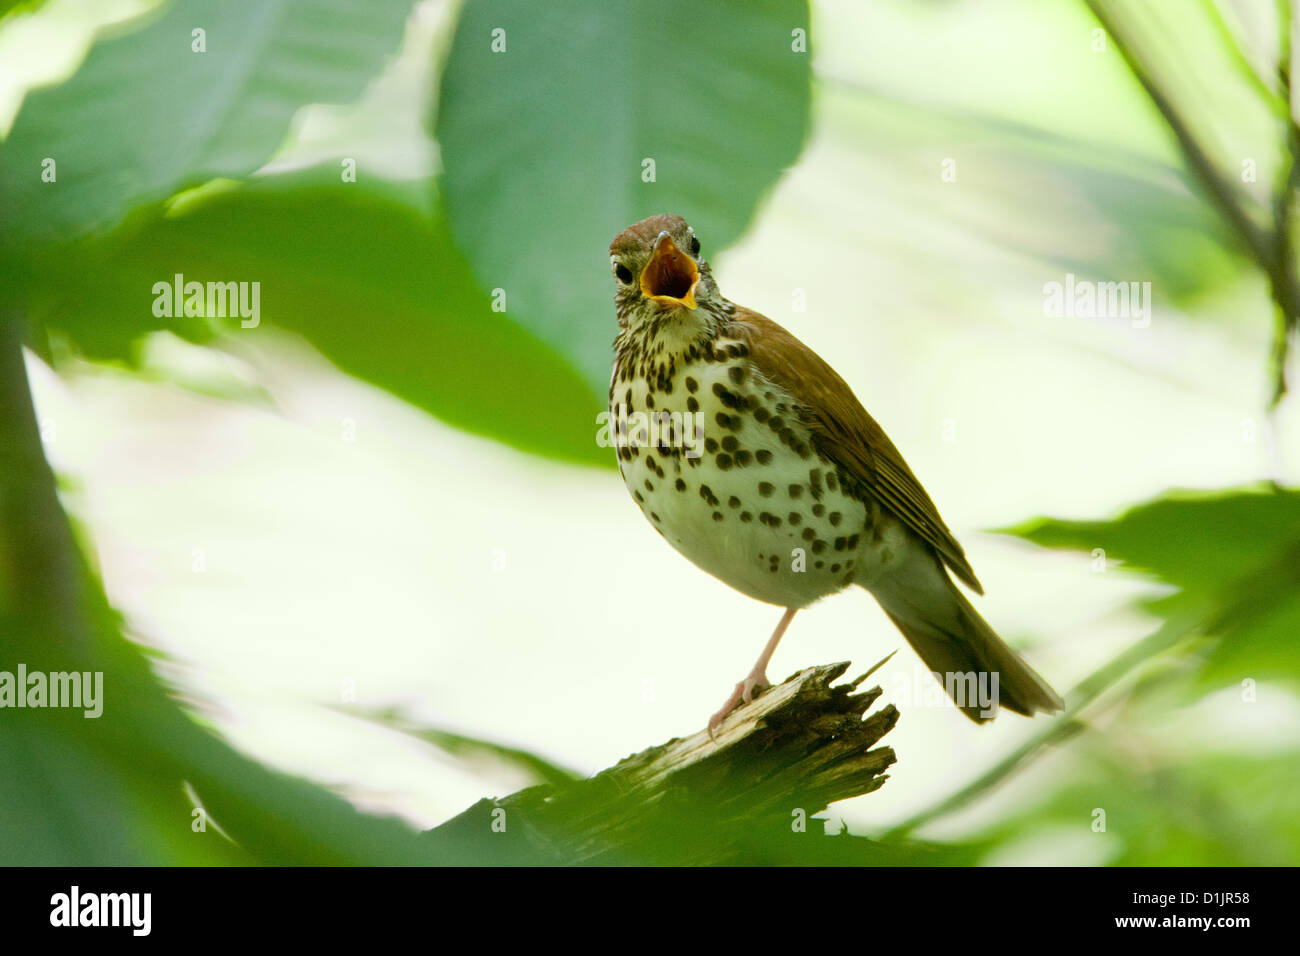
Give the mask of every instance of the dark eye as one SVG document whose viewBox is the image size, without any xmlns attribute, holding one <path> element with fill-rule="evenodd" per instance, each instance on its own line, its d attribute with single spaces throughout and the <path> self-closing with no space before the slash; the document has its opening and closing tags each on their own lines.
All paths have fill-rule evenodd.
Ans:
<svg viewBox="0 0 1300 956">
<path fill-rule="evenodd" d="M 630 284 L 633 277 L 631 271 L 624 264 L 618 264 L 615 268 L 615 275 L 621 283 Z"/>
<path fill-rule="evenodd" d="M 692 235 L 689 244 L 691 256 L 698 256 L 700 251 L 701 246 L 698 237 Z"/>
</svg>

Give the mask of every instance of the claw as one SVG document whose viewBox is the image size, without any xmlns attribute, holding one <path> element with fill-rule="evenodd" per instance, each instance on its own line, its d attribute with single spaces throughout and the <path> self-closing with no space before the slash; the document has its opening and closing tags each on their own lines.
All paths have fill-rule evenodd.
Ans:
<svg viewBox="0 0 1300 956">
<path fill-rule="evenodd" d="M 763 690 L 770 686 L 764 673 L 751 673 L 742 681 L 738 682 L 730 695 L 719 711 L 712 715 L 708 722 L 707 729 L 710 740 L 715 740 L 715 732 L 726 716 L 732 712 L 738 706 L 749 703 Z"/>
</svg>

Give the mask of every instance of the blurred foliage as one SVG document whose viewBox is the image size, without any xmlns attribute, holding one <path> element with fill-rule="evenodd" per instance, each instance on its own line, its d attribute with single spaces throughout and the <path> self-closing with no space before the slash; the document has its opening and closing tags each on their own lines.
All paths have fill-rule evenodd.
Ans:
<svg viewBox="0 0 1300 956">
<path fill-rule="evenodd" d="M 1126 569 L 1146 573 L 1179 590 L 1144 602 L 1146 609 L 1168 619 L 1193 616 L 1203 621 L 1205 630 L 1217 640 L 1204 651 L 1203 678 L 1207 686 L 1244 678 L 1277 679 L 1300 685 L 1300 531 L 1300 493 L 1264 487 L 1212 493 L 1191 491 L 1176 493 L 1131 510 L 1112 521 L 1089 522 L 1037 520 L 1010 531 L 1045 547 L 1102 550 L 1108 564 L 1118 559 Z"/>
<path fill-rule="evenodd" d="M 1203 752 L 1191 759 L 1170 757 L 1155 746 L 1139 751 L 1117 747 L 1112 734 L 1091 733 L 1075 746 L 1075 762 L 1068 780 L 1060 781 L 1041 804 L 1016 812 L 983 833 L 981 845 L 988 852 L 1042 834 L 1057 832 L 1089 833 L 1097 810 L 1105 811 L 1105 830 L 1091 834 L 1103 848 L 1096 861 L 1116 866 L 1293 866 L 1300 857 L 1300 824 L 1294 811 L 1294 795 L 1300 783 L 1300 753 L 1293 751 L 1262 756 L 1227 752 Z"/>
<path fill-rule="evenodd" d="M 20 317 L 37 352 L 62 341 L 92 359 L 135 362 L 141 337 L 159 329 L 222 348 L 242 333 L 236 317 L 155 318 L 152 285 L 172 278 L 260 281 L 263 321 L 298 335 L 339 367 L 458 427 L 561 461 L 613 465 L 590 438 L 607 380 L 612 323 L 606 244 L 619 229 L 647 214 L 675 210 L 695 224 L 710 258 L 742 236 L 765 195 L 800 154 L 811 122 L 812 54 L 794 50 L 794 34 L 811 26 L 805 1 L 464 3 L 442 70 L 436 114 L 428 118 L 445 170 L 435 182 L 340 181 L 338 157 L 294 172 L 254 175 L 284 144 L 303 105 L 355 101 L 397 52 L 412 1 L 279 0 L 253 5 L 179 0 L 103 33 L 67 81 L 29 92 L 0 151 L 0 325 Z M 757 821 L 739 863 L 966 864 L 989 858 L 1031 831 L 1085 826 L 1093 807 L 1105 807 L 1118 840 L 1107 861 L 1120 864 L 1293 863 L 1300 859 L 1294 804 L 1297 755 L 1160 750 L 1158 730 L 1167 714 L 1248 679 L 1295 687 L 1300 671 L 1300 492 L 1262 488 L 1171 494 L 1107 521 L 1031 520 L 1013 532 L 1043 547 L 1104 551 L 1113 565 L 1149 575 L 1171 590 L 1142 604 L 1165 624 L 1075 688 L 1070 712 L 951 803 L 976 798 L 1049 744 L 1072 738 L 1073 767 L 1035 802 L 962 844 L 797 836 Z M 967 207 L 957 225 L 1083 272 L 1143 268 L 1177 301 L 1207 293 L 1252 262 L 1268 280 L 1285 328 L 1293 325 L 1295 125 L 1290 116 L 1290 3 L 1246 16 L 1239 4 L 1086 4 L 1108 23 L 1134 74 L 1103 105 L 1122 130 L 1150 129 L 1167 150 L 1126 149 L 992 116 L 953 116 L 931 104 L 818 78 L 830 108 L 853 112 L 865 152 L 962 135 L 987 147 L 999 176 L 965 180 L 999 209 L 1020 201 L 1021 178 L 1054 164 L 1077 189 L 1049 214 L 1085 224 L 1094 247 L 1076 248 Z M 145 650 L 130 641 L 78 554 L 83 597 L 74 608 L 32 610 L 22 572 L 59 545 L 21 537 L 9 523 L 0 529 L 0 669 L 103 670 L 115 705 L 94 721 L 75 711 L 6 711 L 0 729 L 0 861 L 24 863 L 249 863 L 543 862 L 454 821 L 422 841 L 398 822 L 364 814 L 325 789 L 272 771 L 234 752 L 158 680 Z M 489 753 L 559 785 L 570 773 L 536 755 L 448 731 L 406 729 L 467 760 Z M 30 433 L 0 448 L 0 506 L 21 516 L 54 482 L 35 485 L 23 452 L 40 450 Z M 188 783 L 223 832 L 193 833 Z M 1119 710 L 1124 735 L 1088 722 L 1084 711 Z M 0 30 L 41 5 L 0 3 Z M 30 409 L 0 403 L 5 425 L 30 425 Z M 60 631 L 63 611 L 85 622 L 88 643 Z M 40 178 L 44 158 L 57 161 L 58 187 Z M 192 28 L 204 27 L 208 53 L 192 53 Z M 646 858 L 671 860 L 672 834 Z M 1083 22 L 1083 3 L 1059 14 Z"/>
<path fill-rule="evenodd" d="M 504 288 L 526 324 L 573 361 L 601 394 L 609 383 L 611 329 L 598 318 L 611 314 L 608 243 L 622 228 L 649 215 L 671 211 L 684 216 L 697 229 L 707 258 L 736 240 L 747 225 L 758 200 L 799 154 L 808 123 L 811 50 L 796 53 L 794 31 L 810 25 L 806 0 L 761 0 L 708 4 L 679 0 L 655 3 L 597 0 L 554 5 L 510 0 L 465 6 L 447 62 L 435 130 L 446 167 L 445 188 L 452 229 L 486 288 Z"/>
<path fill-rule="evenodd" d="M 70 339 L 88 356 L 133 361 L 140 336 L 162 328 L 206 344 L 239 330 L 240 318 L 159 318 L 152 315 L 153 283 L 181 273 L 187 280 L 214 277 L 260 281 L 263 290 L 260 319 L 297 333 L 343 370 L 367 380 L 457 426 L 539 453 L 582 463 L 608 465 L 608 456 L 591 441 L 597 398 L 567 363 L 506 315 L 492 311 L 490 299 L 471 280 L 468 266 L 449 238 L 442 213 L 422 214 L 395 192 L 361 182 L 340 189 L 335 168 L 316 168 L 257 179 L 244 188 L 217 191 L 187 203 L 182 214 L 163 216 L 147 208 L 102 239 L 72 242 L 28 259 L 30 271 L 23 285 L 29 316 Z M 480 363 L 466 356 L 491 356 L 496 376 L 483 377 Z M 547 414 L 522 414 L 544 402 Z"/>
<path fill-rule="evenodd" d="M 214 178 L 247 176 L 267 161 L 283 139 L 295 112 L 307 103 L 347 101 L 356 97 L 397 48 L 412 0 L 374 0 L 363 7 L 326 0 L 266 0 L 251 9 L 214 0 L 187 0 L 164 7 L 100 38 L 74 76 L 65 83 L 30 93 L 2 151 L 9 175 L 0 180 L 0 207 L 7 214 L 0 240 L 8 244 L 71 238 L 117 224 L 133 208 Z M 37 174 L 47 156 L 57 163 L 58 189 Z"/>
</svg>

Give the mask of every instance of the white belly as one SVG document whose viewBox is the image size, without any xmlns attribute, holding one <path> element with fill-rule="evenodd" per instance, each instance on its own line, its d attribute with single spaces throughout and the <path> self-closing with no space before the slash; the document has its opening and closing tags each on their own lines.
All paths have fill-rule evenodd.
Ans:
<svg viewBox="0 0 1300 956">
<path fill-rule="evenodd" d="M 645 446 L 624 451 L 618 460 L 625 483 L 648 520 L 679 551 L 698 566 L 754 599 L 786 607 L 803 607 L 856 581 L 873 578 L 882 561 L 892 562 L 891 547 L 901 530 L 892 519 L 877 520 L 873 534 L 866 505 L 843 492 L 834 466 L 815 453 L 807 433 L 794 416 L 789 396 L 770 383 L 733 378 L 732 363 L 696 363 L 679 370 L 670 394 L 658 389 L 647 399 L 649 388 L 643 379 L 618 384 L 611 399 L 614 414 L 623 403 L 633 412 L 696 413 L 701 429 L 702 456 L 692 462 L 680 437 L 666 447 Z M 756 402 L 750 410 L 735 409 L 735 397 Z"/>
</svg>

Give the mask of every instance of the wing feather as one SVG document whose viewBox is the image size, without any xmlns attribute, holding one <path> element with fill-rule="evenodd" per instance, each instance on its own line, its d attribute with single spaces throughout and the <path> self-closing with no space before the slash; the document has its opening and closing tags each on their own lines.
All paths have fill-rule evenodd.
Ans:
<svg viewBox="0 0 1300 956">
<path fill-rule="evenodd" d="M 819 453 L 845 469 L 910 530 L 928 543 L 956 576 L 980 595 L 984 592 L 961 547 L 941 517 L 935 505 L 879 424 L 870 416 L 841 377 L 811 349 L 777 323 L 758 313 L 736 306 L 731 326 L 723 333 L 745 341 L 749 345 L 750 357 L 759 372 L 791 394 L 801 406 L 801 414 Z"/>
</svg>

